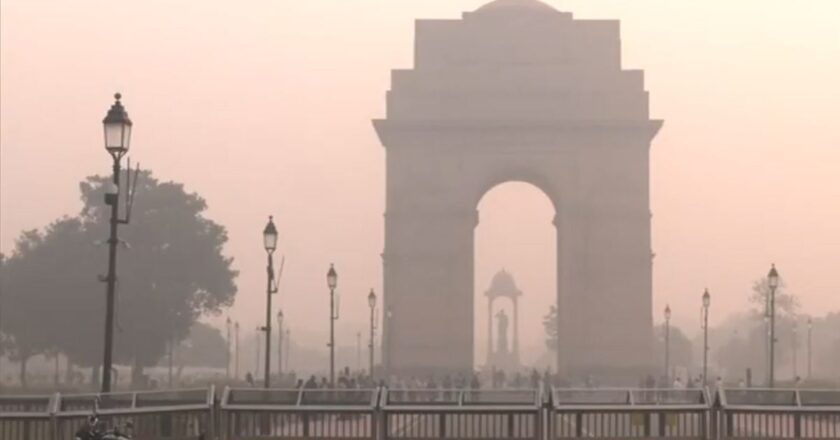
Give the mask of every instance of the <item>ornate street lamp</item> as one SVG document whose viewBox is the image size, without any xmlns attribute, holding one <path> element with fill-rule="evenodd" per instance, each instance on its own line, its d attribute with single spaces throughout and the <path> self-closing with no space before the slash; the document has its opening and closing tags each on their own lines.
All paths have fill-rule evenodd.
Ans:
<svg viewBox="0 0 840 440">
<path fill-rule="evenodd" d="M 265 388 L 270 388 L 270 370 L 271 358 L 270 354 L 271 344 L 271 308 L 271 296 L 277 292 L 277 287 L 275 281 L 273 263 L 273 254 L 277 247 L 278 233 L 273 221 L 273 216 L 269 216 L 269 220 L 263 231 L 263 241 L 264 247 L 267 253 L 267 284 L 266 321 L 265 326 L 260 328 L 265 334 L 264 385 Z"/>
<path fill-rule="evenodd" d="M 369 375 L 372 382 L 374 378 L 374 345 L 376 324 L 375 321 L 375 314 L 377 299 L 377 297 L 372 287 L 367 298 L 370 311 L 370 329 L 369 352 Z"/>
<path fill-rule="evenodd" d="M 665 373 L 666 379 L 670 384 L 670 321 L 672 313 L 669 305 L 667 305 L 664 311 L 665 323 Z"/>
<path fill-rule="evenodd" d="M 105 149 L 112 156 L 112 184 L 107 187 L 104 199 L 106 205 L 111 206 L 108 264 L 108 271 L 106 276 L 101 279 L 107 283 L 106 295 L 105 337 L 102 368 L 102 376 L 101 393 L 111 392 L 111 383 L 113 352 L 114 310 L 115 302 L 116 270 L 117 245 L 119 241 L 118 234 L 118 224 L 129 224 L 131 207 L 136 179 L 132 182 L 129 167 L 128 182 L 126 193 L 126 218 L 120 218 L 119 208 L 120 190 L 121 158 L 129 151 L 133 124 L 121 102 L 121 94 L 116 92 L 114 102 L 103 120 Z"/>
<path fill-rule="evenodd" d="M 770 352 L 769 361 L 769 387 L 773 389 L 775 382 L 775 346 L 776 342 L 775 333 L 775 297 L 776 291 L 779 285 L 779 275 L 773 263 L 767 277 L 768 286 L 770 290 L 769 295 L 769 309 L 770 325 L 769 348 Z"/>
<path fill-rule="evenodd" d="M 703 361 L 703 382 L 704 388 L 707 384 L 708 358 L 709 347 L 708 342 L 708 322 L 710 302 L 710 295 L 708 290 L 706 288 L 702 297 L 703 313 L 704 344 Z"/>
<path fill-rule="evenodd" d="M 335 301 L 335 290 L 337 286 L 337 274 L 332 263 L 327 274 L 327 282 L 330 293 L 330 339 L 329 343 L 330 353 L 330 387 L 335 388 L 335 348 L 334 325 L 339 316 Z"/>
</svg>

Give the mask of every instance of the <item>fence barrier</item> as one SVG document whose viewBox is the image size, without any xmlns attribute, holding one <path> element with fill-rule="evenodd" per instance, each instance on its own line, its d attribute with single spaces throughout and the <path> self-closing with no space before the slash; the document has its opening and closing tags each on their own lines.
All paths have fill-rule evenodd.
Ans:
<svg viewBox="0 0 840 440">
<path fill-rule="evenodd" d="M 205 389 L 198 389 L 99 394 L 75 394 L 63 395 L 58 393 L 48 396 L 25 397 L 15 396 L 0 396 L 0 440 L 56 440 L 73 439 L 76 431 L 87 422 L 87 418 L 94 413 L 108 426 L 124 426 L 130 422 L 133 426 L 133 437 L 138 440 L 167 439 L 178 440 L 215 438 L 215 390 L 212 386 Z"/>
<path fill-rule="evenodd" d="M 36 396 L 0 396 L 0 440 L 71 440 L 74 433 L 94 412 L 111 427 L 132 423 L 136 440 L 224 440 L 293 439 L 414 440 L 442 439 L 461 440 L 671 439 L 682 440 L 727 440 L 840 439 L 840 390 L 805 390 L 722 388 L 713 393 L 703 389 L 504 389 L 500 390 L 336 389 L 284 389 L 226 388 L 219 396 L 213 387 L 201 389 L 95 394 L 56 394 Z"/>
</svg>

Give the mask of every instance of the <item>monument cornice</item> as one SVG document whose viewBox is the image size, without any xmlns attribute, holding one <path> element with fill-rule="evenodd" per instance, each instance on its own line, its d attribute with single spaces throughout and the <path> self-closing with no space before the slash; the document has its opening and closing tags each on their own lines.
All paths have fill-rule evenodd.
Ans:
<svg viewBox="0 0 840 440">
<path fill-rule="evenodd" d="M 635 136 L 637 142 L 647 146 L 663 126 L 664 120 L 618 121 L 510 121 L 420 121 L 385 119 L 375 119 L 373 123 L 383 145 L 387 148 L 418 145 L 425 146 L 434 145 L 445 139 L 461 139 L 476 136 L 503 138 L 510 135 L 521 141 L 529 143 L 551 142 L 552 138 L 567 138 L 571 136 L 590 139 L 605 139 L 619 136 L 626 143 L 627 136 Z"/>
</svg>

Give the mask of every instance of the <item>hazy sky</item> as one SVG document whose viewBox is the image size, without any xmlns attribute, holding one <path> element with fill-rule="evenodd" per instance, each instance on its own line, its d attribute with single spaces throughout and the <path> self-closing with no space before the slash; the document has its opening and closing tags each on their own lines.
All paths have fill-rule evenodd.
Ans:
<svg viewBox="0 0 840 440">
<path fill-rule="evenodd" d="M 293 331 L 319 343 L 325 340 L 328 299 L 324 276 L 331 261 L 339 271 L 343 335 L 366 327 L 366 292 L 372 287 L 380 292 L 384 201 L 384 154 L 369 121 L 383 115 L 391 68 L 411 68 L 415 18 L 454 18 L 485 3 L 481 0 L 319 0 L 180 1 L 2 0 L 0 8 L 0 160 L 0 249 L 7 253 L 22 229 L 42 226 L 59 216 L 79 211 L 78 182 L 86 175 L 109 172 L 109 159 L 102 146 L 101 120 L 118 89 L 135 125 L 131 156 L 162 179 L 179 181 L 208 199 L 208 217 L 229 227 L 230 242 L 225 251 L 236 258 L 240 292 L 231 316 L 252 327 L 264 314 L 264 255 L 260 235 L 268 214 L 275 215 L 286 265 L 279 299 Z M 713 295 L 712 322 L 745 306 L 751 283 L 775 262 L 808 313 L 820 314 L 840 304 L 840 0 L 708 0 L 557 0 L 548 2 L 581 18 L 621 19 L 624 67 L 645 69 L 653 116 L 667 122 L 651 148 L 655 316 L 658 321 L 666 301 L 674 308 L 675 321 L 693 334 L 699 327 L 699 300 L 706 285 Z M 552 207 L 538 190 L 523 184 L 508 184 L 489 193 L 480 203 L 482 224 L 477 231 L 477 290 L 483 293 L 493 272 L 503 265 L 513 272 L 523 291 L 523 345 L 542 344 L 540 319 L 554 295 Z"/>
</svg>

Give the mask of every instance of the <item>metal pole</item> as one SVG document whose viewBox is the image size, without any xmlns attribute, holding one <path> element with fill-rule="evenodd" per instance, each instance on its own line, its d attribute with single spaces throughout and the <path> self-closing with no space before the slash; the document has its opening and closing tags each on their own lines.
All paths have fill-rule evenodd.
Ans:
<svg viewBox="0 0 840 440">
<path fill-rule="evenodd" d="M 282 378 L 283 366 L 282 362 L 283 356 L 282 357 L 283 345 L 283 334 L 282 321 L 278 318 L 278 339 L 277 356 L 278 376 Z"/>
<path fill-rule="evenodd" d="M 229 380 L 230 378 L 231 350 L 231 323 L 229 317 L 226 322 L 226 379 Z"/>
<path fill-rule="evenodd" d="M 707 305 L 704 309 L 704 342 L 703 365 L 703 386 L 705 387 L 708 383 L 707 377 L 708 357 L 709 348 L 708 343 L 708 319 L 709 309 Z"/>
<path fill-rule="evenodd" d="M 170 338 L 169 345 L 168 368 L 168 385 L 171 390 L 173 386 L 173 368 L 174 346 L 174 333 Z"/>
<path fill-rule="evenodd" d="M 113 348 L 114 308 L 115 299 L 116 265 L 118 237 L 118 221 L 120 172 L 120 158 L 122 157 L 117 154 L 113 154 L 113 182 L 117 190 L 117 196 L 111 200 L 110 234 L 108 239 L 109 249 L 106 297 L 105 342 L 104 348 L 101 393 L 107 393 L 111 391 L 111 376 Z"/>
<path fill-rule="evenodd" d="M 270 354 L 271 342 L 271 299 L 273 292 L 273 256 L 271 252 L 268 253 L 267 278 L 267 290 L 266 319 L 266 323 L 264 328 L 265 336 L 265 358 L 264 375 L 265 373 L 264 384 L 264 388 L 270 388 L 270 370 L 271 358 Z"/>
<path fill-rule="evenodd" d="M 371 381 L 373 381 L 374 373 L 374 360 L 375 354 L 374 350 L 375 326 L 375 306 L 372 306 L 370 314 L 370 328 L 369 351 L 369 374 Z"/>
<path fill-rule="evenodd" d="M 330 290 L 330 340 L 329 344 L 330 350 L 330 381 L 329 383 L 331 388 L 334 388 L 334 349 L 335 351 L 334 342 L 334 323 L 335 319 L 334 304 L 334 290 L 332 287 Z"/>
<path fill-rule="evenodd" d="M 285 334 L 286 352 L 285 361 L 286 365 L 285 366 L 287 371 L 289 370 L 289 366 L 291 350 L 291 344 L 290 329 L 287 329 Z"/>
<path fill-rule="evenodd" d="M 261 353 L 260 344 L 261 344 L 260 337 L 262 331 L 258 326 L 257 330 L 255 346 L 256 346 L 256 361 L 255 366 L 254 381 L 258 380 L 259 377 Z"/>
<path fill-rule="evenodd" d="M 238 321 L 234 324 L 235 338 L 235 352 L 234 375 L 234 379 L 237 380 L 239 379 L 239 363 L 240 365 L 239 358 L 240 349 L 239 334 L 239 325 Z"/>
<path fill-rule="evenodd" d="M 770 338 L 769 342 L 770 348 L 769 383 L 769 387 L 773 388 L 775 384 L 775 345 L 776 341 L 775 334 L 775 292 L 776 288 L 771 286 L 770 289 Z"/>
<path fill-rule="evenodd" d="M 667 317 L 665 323 L 665 371 L 666 381 L 668 382 L 668 386 L 670 386 L 670 321 Z"/>
<path fill-rule="evenodd" d="M 807 376 L 810 380 L 812 376 L 812 321 L 810 317 L 808 319 L 808 324 L 807 347 L 807 357 L 808 355 L 807 364 Z"/>
<path fill-rule="evenodd" d="M 360 371 L 361 369 L 361 332 L 357 332 L 357 370 Z"/>
<path fill-rule="evenodd" d="M 797 364 L 798 358 L 798 336 L 797 325 L 795 321 L 792 330 L 792 342 L 793 364 L 793 372 L 794 380 L 796 380 L 798 376 L 798 368 Z"/>
</svg>

